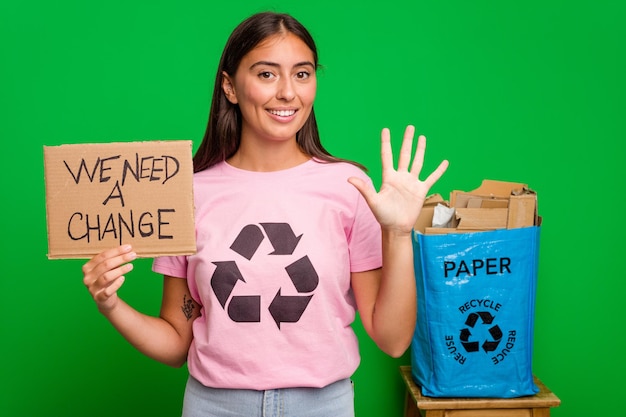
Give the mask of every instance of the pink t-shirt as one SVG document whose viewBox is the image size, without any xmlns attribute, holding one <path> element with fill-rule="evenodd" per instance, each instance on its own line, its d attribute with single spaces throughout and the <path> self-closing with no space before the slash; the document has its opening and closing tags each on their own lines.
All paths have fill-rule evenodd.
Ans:
<svg viewBox="0 0 626 417">
<path fill-rule="evenodd" d="M 222 163 L 194 175 L 194 186 L 197 245 L 197 253 L 189 256 L 155 258 L 153 271 L 169 276 L 187 278 L 192 297 L 202 306 L 201 316 L 193 323 L 194 338 L 188 354 L 188 367 L 191 375 L 207 386 L 258 390 L 295 387 L 322 387 L 353 374 L 360 361 L 357 339 L 351 327 L 355 314 L 355 304 L 350 285 L 350 274 L 379 268 L 382 263 L 380 227 L 362 196 L 346 179 L 356 175 L 371 183 L 370 179 L 359 169 L 347 163 L 325 163 L 312 160 L 293 168 L 276 172 L 250 172 Z"/>
</svg>

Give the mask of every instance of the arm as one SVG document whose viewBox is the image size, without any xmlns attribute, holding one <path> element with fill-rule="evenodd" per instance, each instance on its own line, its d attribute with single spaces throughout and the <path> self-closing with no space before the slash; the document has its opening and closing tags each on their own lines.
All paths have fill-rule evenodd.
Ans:
<svg viewBox="0 0 626 417">
<path fill-rule="evenodd" d="M 383 268 L 352 274 L 351 283 L 358 309 L 364 329 L 381 350 L 393 357 L 400 357 L 410 345 L 416 324 L 417 310 L 416 300 L 417 296 L 413 265 L 412 246 L 410 234 L 407 243 L 402 244 L 403 238 L 389 236 L 383 231 Z"/>
<path fill-rule="evenodd" d="M 179 367 L 185 363 L 189 346 L 192 340 L 192 322 L 200 314 L 199 307 L 192 299 L 185 279 L 164 277 L 163 298 L 159 317 L 154 317 L 143 314 L 131 307 L 118 297 L 117 292 L 125 280 L 125 274 L 133 270 L 130 261 L 135 259 L 136 255 L 129 246 L 122 246 L 102 252 L 83 265 L 84 283 L 90 292 L 100 311 L 120 333 L 130 343 L 142 353 L 156 360 L 171 366 Z"/>
<path fill-rule="evenodd" d="M 405 133 L 396 171 L 393 167 L 393 158 L 389 130 L 384 128 L 381 136 L 382 184 L 378 193 L 370 188 L 362 181 L 356 178 L 348 179 L 362 194 L 381 226 L 382 232 L 382 251 L 383 265 L 382 269 L 352 274 L 352 286 L 362 322 L 367 333 L 383 351 L 394 357 L 402 355 L 410 345 L 416 321 L 417 299 L 413 264 L 412 231 L 430 187 L 443 175 L 449 163 L 445 160 L 423 182 L 418 179 L 423 164 L 426 142 L 423 136 L 419 137 L 416 153 L 410 165 L 414 127 L 408 126 Z"/>
</svg>

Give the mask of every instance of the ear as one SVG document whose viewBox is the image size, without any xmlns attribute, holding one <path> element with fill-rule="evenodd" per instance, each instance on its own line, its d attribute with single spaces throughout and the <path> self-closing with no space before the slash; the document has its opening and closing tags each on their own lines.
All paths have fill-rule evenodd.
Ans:
<svg viewBox="0 0 626 417">
<path fill-rule="evenodd" d="M 222 74 L 222 88 L 227 99 L 233 104 L 237 104 L 237 98 L 235 92 L 234 85 L 229 75 L 224 71 Z"/>
</svg>

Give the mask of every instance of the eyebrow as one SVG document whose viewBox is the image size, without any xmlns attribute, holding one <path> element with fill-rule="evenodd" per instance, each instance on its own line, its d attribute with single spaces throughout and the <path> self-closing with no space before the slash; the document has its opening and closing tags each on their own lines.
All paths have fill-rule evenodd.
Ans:
<svg viewBox="0 0 626 417">
<path fill-rule="evenodd" d="M 280 64 L 274 62 L 268 61 L 258 61 L 251 65 L 249 69 L 253 69 L 258 66 L 269 66 L 279 68 Z M 315 68 L 315 66 L 312 62 L 308 61 L 303 61 L 295 64 L 293 67 L 294 68 L 305 66 L 309 66 L 313 68 Z"/>
</svg>

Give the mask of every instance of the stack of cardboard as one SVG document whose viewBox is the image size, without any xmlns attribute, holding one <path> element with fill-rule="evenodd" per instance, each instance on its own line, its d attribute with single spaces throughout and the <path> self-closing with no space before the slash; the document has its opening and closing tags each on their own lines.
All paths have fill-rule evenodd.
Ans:
<svg viewBox="0 0 626 417">
<path fill-rule="evenodd" d="M 449 203 L 438 194 L 432 195 L 426 199 L 421 213 L 413 229 L 424 234 L 436 234 L 478 232 L 499 229 L 510 229 L 540 225 L 540 218 L 537 213 L 537 195 L 526 184 L 491 180 L 483 180 L 480 187 L 472 191 L 467 192 L 455 190 L 451 192 Z M 433 225 L 433 219 L 437 217 L 436 213 L 439 209 L 452 213 L 451 218 L 444 224 Z"/>
</svg>

